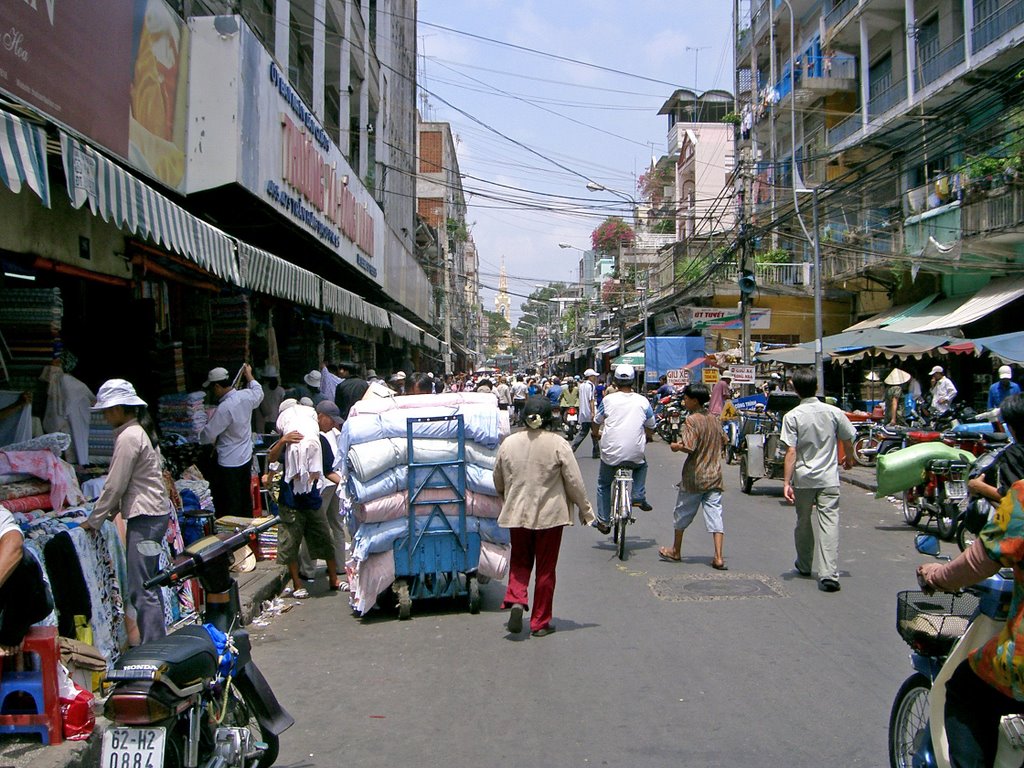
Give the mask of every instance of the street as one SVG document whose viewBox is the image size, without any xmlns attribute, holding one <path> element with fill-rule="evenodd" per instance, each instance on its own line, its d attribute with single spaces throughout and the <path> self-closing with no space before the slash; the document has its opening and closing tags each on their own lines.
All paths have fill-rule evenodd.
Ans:
<svg viewBox="0 0 1024 768">
<path fill-rule="evenodd" d="M 726 573 L 711 569 L 712 541 L 698 518 L 685 535 L 682 564 L 659 562 L 656 546 L 671 543 L 671 512 L 682 458 L 657 441 L 648 447 L 650 511 L 628 530 L 629 559 L 624 563 L 615 559 L 610 538 L 578 525 L 565 531 L 553 612 L 558 631 L 550 637 L 510 636 L 503 627 L 507 614 L 498 610 L 505 585 L 493 582 L 485 586 L 483 611 L 474 617 L 459 606 L 414 603 L 412 621 L 399 622 L 393 613 L 376 612 L 366 621 L 350 616 L 346 593 L 328 593 L 321 577 L 311 598 L 262 629 L 254 628 L 254 657 L 296 723 L 282 738 L 279 766 L 416 765 L 475 768 L 500 764 L 570 766 L 885 766 L 888 710 L 900 682 L 909 674 L 908 651 L 893 626 L 896 592 L 915 586 L 913 535 L 893 505 L 843 483 L 840 550 L 842 592 L 828 595 L 793 571 L 793 509 L 783 504 L 780 481 L 756 482 L 751 497 L 739 493 L 737 467 L 725 466 Z M 589 458 L 589 444 L 580 447 L 579 460 L 589 488 L 595 488 L 598 462 Z"/>
</svg>

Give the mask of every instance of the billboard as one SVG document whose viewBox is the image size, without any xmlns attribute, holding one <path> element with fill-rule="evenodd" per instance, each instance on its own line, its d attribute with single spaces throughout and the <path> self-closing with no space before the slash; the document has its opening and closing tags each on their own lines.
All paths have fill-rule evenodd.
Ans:
<svg viewBox="0 0 1024 768">
<path fill-rule="evenodd" d="M 0 12 L 3 43 L 0 47 L 0 89 L 81 135 L 171 188 L 183 190 L 185 164 L 186 88 L 188 73 L 188 29 L 163 0 L 90 0 L 89 4 L 33 0 L 4 3 Z"/>
</svg>

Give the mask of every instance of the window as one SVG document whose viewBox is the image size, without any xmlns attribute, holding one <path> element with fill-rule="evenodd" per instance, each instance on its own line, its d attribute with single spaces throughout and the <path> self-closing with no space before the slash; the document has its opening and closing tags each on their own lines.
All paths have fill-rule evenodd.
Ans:
<svg viewBox="0 0 1024 768">
<path fill-rule="evenodd" d="M 927 63 L 935 57 L 939 52 L 940 47 L 939 42 L 939 20 L 937 14 L 918 26 L 917 46 L 918 52 L 918 60 L 923 64 Z"/>
<path fill-rule="evenodd" d="M 869 97 L 874 98 L 880 95 L 889 89 L 892 84 L 892 58 L 890 53 L 886 53 L 882 58 L 870 66 L 869 71 Z"/>
</svg>

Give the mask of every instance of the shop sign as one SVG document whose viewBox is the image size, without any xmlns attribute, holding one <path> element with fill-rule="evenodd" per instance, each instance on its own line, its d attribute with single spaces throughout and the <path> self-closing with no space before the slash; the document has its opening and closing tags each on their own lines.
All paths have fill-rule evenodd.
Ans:
<svg viewBox="0 0 1024 768">
<path fill-rule="evenodd" d="M 0 32 L 0 89 L 98 144 L 147 175 L 176 190 L 184 190 L 185 163 L 186 93 L 189 56 L 189 29 L 164 0 L 91 0 L 87 4 L 50 0 L 10 0 L 3 4 L 3 26 Z"/>
<path fill-rule="evenodd" d="M 742 330 L 742 316 L 736 309 L 716 308 L 695 308 L 691 309 L 691 320 L 694 328 L 708 328 L 712 330 Z M 771 321 L 771 309 L 755 309 L 750 310 L 750 325 L 751 329 L 764 330 L 770 329 Z"/>
<path fill-rule="evenodd" d="M 667 383 L 674 387 L 679 388 L 686 386 L 690 383 L 691 371 L 685 368 L 679 369 L 671 369 L 665 372 Z"/>
<path fill-rule="evenodd" d="M 751 365 L 734 365 L 730 367 L 730 371 L 733 375 L 733 384 L 755 384 L 755 366 Z"/>
<path fill-rule="evenodd" d="M 681 326 L 675 310 L 669 311 L 655 315 L 653 319 L 655 334 L 659 336 L 664 335 L 672 331 L 679 330 Z"/>
<path fill-rule="evenodd" d="M 719 379 L 719 370 L 713 367 L 705 366 L 702 370 L 702 379 L 705 384 L 713 385 L 717 383 Z"/>
</svg>

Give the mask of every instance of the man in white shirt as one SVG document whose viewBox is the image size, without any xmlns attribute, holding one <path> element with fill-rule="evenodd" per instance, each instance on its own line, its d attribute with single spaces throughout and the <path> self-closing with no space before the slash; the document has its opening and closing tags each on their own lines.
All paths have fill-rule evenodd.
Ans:
<svg viewBox="0 0 1024 768">
<path fill-rule="evenodd" d="M 521 420 L 521 412 L 525 404 L 528 397 L 528 386 L 524 380 L 523 374 L 517 374 L 515 382 L 511 385 L 511 390 L 513 410 L 513 423 L 519 423 Z"/>
<path fill-rule="evenodd" d="M 932 385 L 931 394 L 931 409 L 933 418 L 941 415 L 948 411 L 957 393 L 957 389 L 951 380 L 944 375 L 944 369 L 936 364 L 929 372 Z"/>
<path fill-rule="evenodd" d="M 321 364 L 320 372 L 321 376 L 319 387 L 320 393 L 323 399 L 333 401 L 335 397 L 337 385 L 341 382 L 341 378 L 337 374 L 337 365 L 325 362 Z"/>
<path fill-rule="evenodd" d="M 600 449 L 599 442 L 592 430 L 595 415 L 597 411 L 596 396 L 596 382 L 598 375 L 594 369 L 589 368 L 584 373 L 584 377 L 579 386 L 579 413 L 580 427 L 579 432 L 574 439 L 572 446 L 574 453 L 589 434 L 592 441 L 592 459 L 600 459 Z"/>
<path fill-rule="evenodd" d="M 499 375 L 497 384 L 494 389 L 494 392 L 497 397 L 499 409 L 508 411 L 512 398 L 511 389 L 504 375 Z"/>
<path fill-rule="evenodd" d="M 215 445 L 218 466 L 210 482 L 217 517 L 228 515 L 251 517 L 253 508 L 250 487 L 252 473 L 251 468 L 253 449 L 251 424 L 253 411 L 263 400 L 263 389 L 253 376 L 251 366 L 244 364 L 241 375 L 246 384 L 245 389 L 235 390 L 226 369 L 222 367 L 212 369 L 203 385 L 218 404 L 215 412 L 200 434 L 200 443 Z"/>
<path fill-rule="evenodd" d="M 645 511 L 650 511 L 653 507 L 647 502 L 645 485 L 647 470 L 644 448 L 653 435 L 655 424 L 653 410 L 647 398 L 632 391 L 635 380 L 635 369 L 629 365 L 618 365 L 614 372 L 615 391 L 605 395 L 594 417 L 592 434 L 599 439 L 601 464 L 599 468 L 595 527 L 605 534 L 610 531 L 611 487 L 617 467 L 623 464 L 634 465 L 633 477 L 632 504 Z"/>
</svg>

